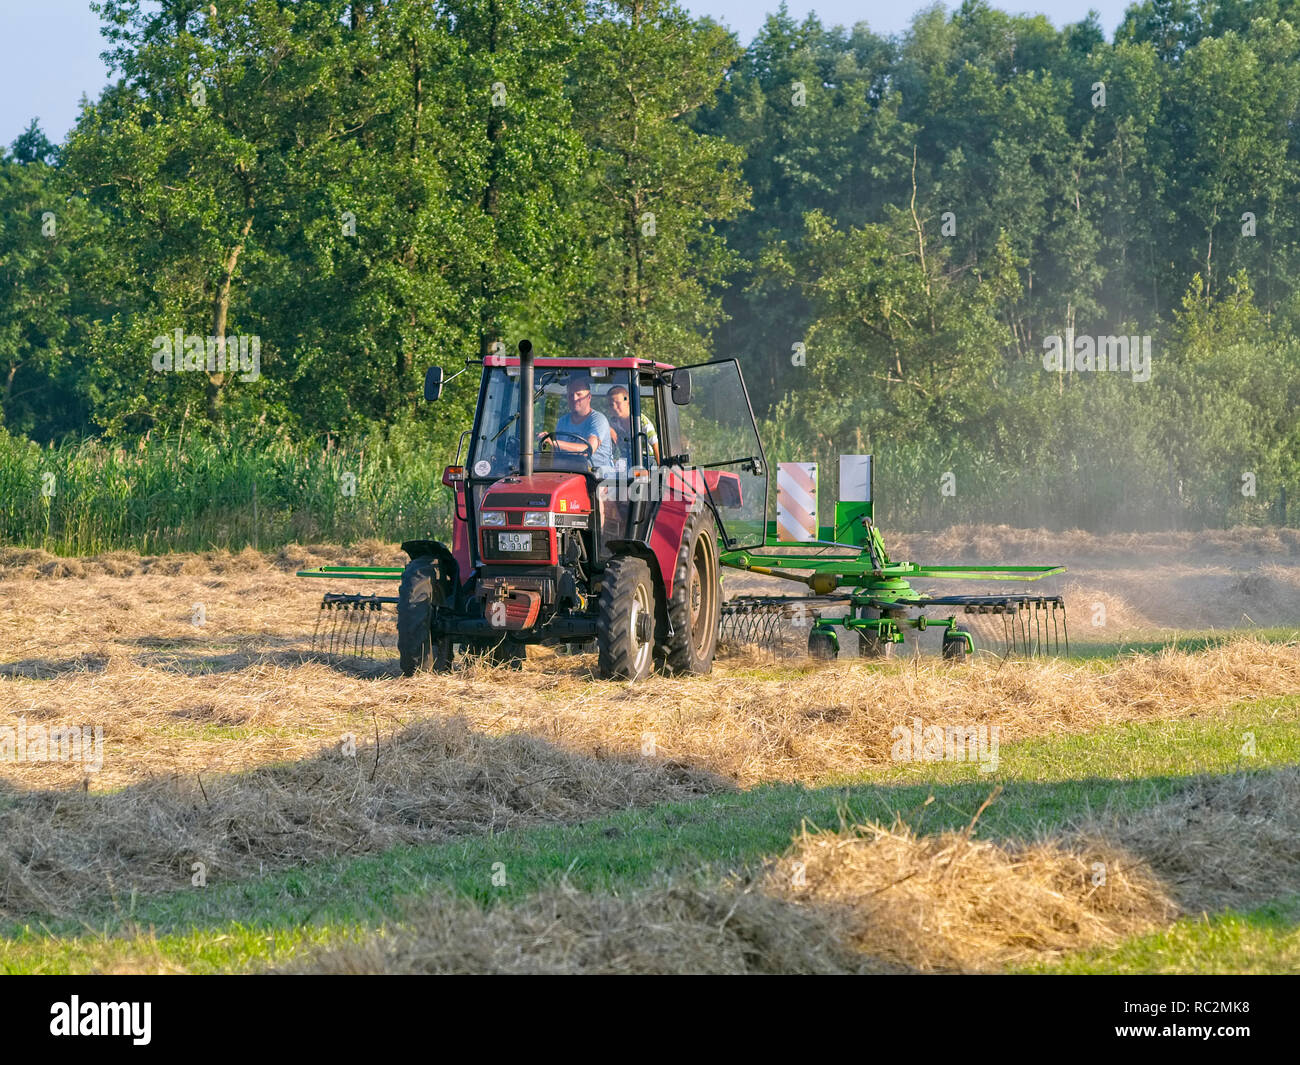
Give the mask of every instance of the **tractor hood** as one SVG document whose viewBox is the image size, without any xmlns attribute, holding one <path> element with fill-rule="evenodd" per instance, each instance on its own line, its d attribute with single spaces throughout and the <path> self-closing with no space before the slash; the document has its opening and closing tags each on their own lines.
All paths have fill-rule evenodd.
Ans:
<svg viewBox="0 0 1300 1065">
<path fill-rule="evenodd" d="M 588 514 L 591 508 L 586 479 L 583 475 L 565 471 L 537 472 L 529 476 L 511 476 L 498 481 L 487 490 L 480 504 L 481 510 L 543 509 L 557 513 Z"/>
</svg>

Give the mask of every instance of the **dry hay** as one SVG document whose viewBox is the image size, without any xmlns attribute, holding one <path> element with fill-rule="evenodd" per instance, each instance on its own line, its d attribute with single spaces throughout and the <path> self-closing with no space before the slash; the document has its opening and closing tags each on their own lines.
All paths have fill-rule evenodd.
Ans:
<svg viewBox="0 0 1300 1065">
<path fill-rule="evenodd" d="M 1022 845 L 980 841 L 963 832 L 917 836 L 905 826 L 868 825 L 804 836 L 768 876 L 768 889 L 783 897 L 838 914 L 844 935 L 863 955 L 925 971 L 990 971 L 1059 955 L 1065 951 L 1115 943 L 1125 936 L 1154 929 L 1172 920 L 1178 910 L 1166 890 L 1139 860 L 1102 842 L 1086 846 L 1057 839 Z M 1099 862 L 1105 867 L 1104 884 L 1093 883 Z"/>
<path fill-rule="evenodd" d="M 71 661 L 51 679 L 0 681 L 0 722 L 104 728 L 104 768 L 85 783 L 97 790 L 143 782 L 152 776 L 223 772 L 311 756 L 347 733 L 386 735 L 416 723 L 462 716 L 480 733 L 531 733 L 575 754 L 637 758 L 650 743 L 656 755 L 727 777 L 742 787 L 775 780 L 815 783 L 891 764 L 892 730 L 920 718 L 926 726 L 999 726 L 1004 760 L 1007 745 L 1036 736 L 1080 733 L 1115 724 L 1212 714 L 1242 700 L 1300 692 L 1300 648 L 1243 638 L 1205 651 L 1132 656 L 1104 665 L 1073 665 L 1056 661 L 976 663 L 953 669 L 931 659 L 882 669 L 842 661 L 832 665 L 771 671 L 739 659 L 703 678 L 658 678 L 636 685 L 591 681 L 586 661 L 539 654 L 522 673 L 479 667 L 448 675 L 370 678 L 341 671 L 292 651 L 264 654 L 251 646 L 214 657 L 213 672 L 204 673 L 168 652 L 144 652 L 149 665 L 115 653 Z M 73 763 L 0 763 L 0 780 L 22 788 L 82 787 L 82 770 Z"/>
<path fill-rule="evenodd" d="M 1212 912 L 1228 907 L 1251 907 L 1300 890 L 1300 768 L 1290 767 L 1274 772 L 1199 779 L 1169 800 L 1094 829 L 1134 853 L 1142 855 L 1189 912 Z"/>
<path fill-rule="evenodd" d="M 639 757 L 649 738 L 658 754 L 726 777 L 743 786 L 774 780 L 815 783 L 889 763 L 892 728 L 920 716 L 927 725 L 999 725 L 1002 743 L 1123 723 L 1212 713 L 1239 701 L 1300 692 L 1300 643 L 1278 644 L 1241 636 L 1224 645 L 1192 653 L 1174 650 L 1083 665 L 1056 660 L 1006 661 L 982 659 L 954 669 L 931 657 L 880 668 L 846 656 L 831 665 L 779 662 L 759 654 L 727 656 L 708 677 L 652 678 L 636 685 L 592 681 L 593 659 L 533 649 L 522 673 L 485 668 L 402 679 L 391 666 L 377 677 L 311 656 L 308 643 L 322 587 L 271 569 L 251 574 L 0 582 L 0 725 L 30 723 L 104 728 L 105 767 L 88 781 L 92 791 L 131 785 L 162 775 L 227 772 L 313 756 L 348 733 L 389 735 L 417 722 L 464 716 L 474 730 L 489 734 L 530 733 L 580 755 Z M 82 772 L 72 764 L 0 763 L 0 780 L 19 788 L 81 788 Z M 205 603 L 206 624 L 191 624 L 194 603 Z"/>
<path fill-rule="evenodd" d="M 336 973 L 400 973 L 987 972 L 1056 959 L 1069 952 L 1113 945 L 1124 938 L 1165 927 L 1200 898 L 1236 906 L 1296 886 L 1296 799 L 1300 770 L 1201 781 L 1171 799 L 1104 825 L 1095 822 L 1053 837 L 997 843 L 973 838 L 974 821 L 966 831 L 919 836 L 901 823 L 802 833 L 785 855 L 748 876 L 702 886 L 698 877 L 664 881 L 624 895 L 578 893 L 564 887 L 486 911 L 443 896 L 423 901 L 400 923 L 359 941 L 323 951 L 294 966 L 299 970 Z M 1204 862 L 1206 837 L 1230 839 L 1223 854 Z M 1234 862 L 1246 862 L 1226 891 L 1218 886 Z M 1184 833 L 1194 823 L 1205 835 Z M 1269 820 L 1289 808 L 1279 825 Z"/>
<path fill-rule="evenodd" d="M 727 658 L 708 676 L 619 684 L 591 680 L 592 660 L 534 651 L 522 673 L 478 667 L 448 675 L 368 676 L 311 657 L 307 638 L 322 588 L 270 566 L 255 570 L 119 577 L 95 573 L 79 580 L 0 581 L 0 724 L 103 727 L 106 754 L 102 771 L 87 777 L 75 763 L 0 763 L 0 813 L 0 824 L 4 907 L 54 909 L 117 887 L 163 888 L 186 885 L 195 859 L 226 876 L 455 832 L 584 816 L 722 786 L 713 775 L 744 787 L 767 781 L 820 782 L 890 764 L 891 729 L 918 716 L 928 725 L 999 725 L 1003 745 L 1033 736 L 1087 731 L 1110 724 L 1208 714 L 1243 699 L 1300 692 L 1300 647 L 1242 638 L 1210 651 L 1129 657 L 1113 663 L 981 662 L 953 669 L 931 659 L 878 669 L 847 658 L 828 666 L 777 664 L 761 656 Z M 478 792 L 447 800 L 446 824 L 414 825 L 379 810 L 342 815 L 336 802 L 393 794 L 398 805 L 456 790 L 482 767 L 491 796 L 532 778 L 513 768 L 530 742 L 540 744 L 542 763 L 578 781 L 529 785 L 523 801 L 486 802 Z M 442 767 L 402 758 L 447 728 L 464 750 Z M 373 786 L 361 772 L 376 731 L 384 753 Z M 349 732 L 360 737 L 356 763 L 329 754 Z M 206 625 L 190 623 L 194 602 L 206 603 Z"/>
<path fill-rule="evenodd" d="M 264 553 L 247 546 L 237 553 L 222 548 L 201 552 L 177 552 L 158 555 L 142 555 L 129 551 L 109 551 L 90 556 L 72 557 L 58 556 L 37 548 L 0 547 L 0 580 L 28 580 L 108 576 L 112 577 L 234 574 L 273 570 L 286 572 L 325 565 L 404 565 L 406 557 L 397 546 L 370 539 L 347 547 L 330 544 L 303 545 L 292 543 Z"/>
<path fill-rule="evenodd" d="M 31 792 L 0 795 L 0 917 L 14 918 L 31 913 L 66 914 L 95 897 L 134 891 L 157 892 L 189 886 L 195 862 L 204 863 L 208 884 L 334 857 L 380 851 L 395 845 L 438 842 L 463 834 L 501 831 L 540 823 L 575 822 L 623 808 L 686 799 L 728 787 L 725 782 L 662 760 L 600 760 L 568 753 L 531 736 L 486 737 L 454 719 L 416 724 L 374 746 L 358 741 L 353 755 L 338 747 L 296 764 L 265 767 L 246 774 L 162 778 L 115 793 Z"/>
</svg>

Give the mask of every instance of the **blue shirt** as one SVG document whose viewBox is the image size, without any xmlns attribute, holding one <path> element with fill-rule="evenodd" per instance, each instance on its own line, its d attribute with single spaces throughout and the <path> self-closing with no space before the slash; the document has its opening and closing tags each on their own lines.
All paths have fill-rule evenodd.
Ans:
<svg viewBox="0 0 1300 1065">
<path fill-rule="evenodd" d="M 589 437 L 594 436 L 598 437 L 598 446 L 590 461 L 596 469 L 613 466 L 613 453 L 610 426 L 605 416 L 594 409 L 585 419 L 576 420 L 571 412 L 564 414 L 556 423 L 555 432 L 567 434 L 559 439 L 568 442 L 574 442 L 573 437 L 580 438 L 583 443 L 589 445 Z"/>
</svg>

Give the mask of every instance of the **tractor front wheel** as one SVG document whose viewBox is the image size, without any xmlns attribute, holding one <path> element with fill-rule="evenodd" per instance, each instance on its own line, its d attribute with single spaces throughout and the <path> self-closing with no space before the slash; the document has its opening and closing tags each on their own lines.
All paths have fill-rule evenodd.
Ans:
<svg viewBox="0 0 1300 1065">
<path fill-rule="evenodd" d="M 648 676 L 653 666 L 656 591 L 649 566 L 643 559 L 632 556 L 619 556 L 609 562 L 602 577 L 598 605 L 598 673 L 604 679 L 641 680 Z"/>
<path fill-rule="evenodd" d="M 445 601 L 436 560 L 428 556 L 410 560 L 403 572 L 398 589 L 397 622 L 399 661 L 403 676 L 412 676 L 417 670 L 446 672 L 451 666 L 451 640 L 446 637 L 435 640 L 431 631 L 434 609 Z"/>
</svg>

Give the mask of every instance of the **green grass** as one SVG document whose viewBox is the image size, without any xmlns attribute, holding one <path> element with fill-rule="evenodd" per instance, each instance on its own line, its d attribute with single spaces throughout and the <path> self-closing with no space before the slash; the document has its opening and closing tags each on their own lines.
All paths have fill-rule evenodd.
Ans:
<svg viewBox="0 0 1300 1065">
<path fill-rule="evenodd" d="M 1116 948 L 1081 952 L 1053 964 L 1034 966 L 1024 972 L 1067 974 L 1259 974 L 1300 973 L 1300 894 L 1291 895 L 1255 909 L 1181 919 L 1164 931 L 1128 939 Z"/>
<path fill-rule="evenodd" d="M 921 832 L 965 827 L 997 783 L 1004 791 L 980 818 L 976 831 L 986 838 L 1020 838 L 1061 828 L 1093 811 L 1136 809 L 1169 797 L 1192 776 L 1267 769 L 1300 762 L 1300 696 L 1256 701 L 1204 719 L 1102 728 L 1086 736 L 1048 737 L 1002 747 L 998 773 L 984 774 L 971 764 L 938 763 L 891 766 L 822 787 L 767 786 L 690 802 L 626 811 L 579 825 L 538 828 L 332 861 L 250 880 L 102 904 L 73 919 L 35 921 L 6 929 L 0 944 L 0 972 L 82 971 L 112 964 L 161 960 L 195 971 L 242 969 L 278 962 L 313 944 L 336 941 L 401 916 L 406 899 L 435 892 L 461 896 L 485 905 L 508 903 L 564 880 L 578 891 L 634 890 L 664 871 L 714 877 L 784 851 L 802 823 L 835 828 L 841 819 L 890 821 L 899 813 Z M 1242 732 L 1255 732 L 1256 755 L 1248 758 L 1241 753 Z M 505 865 L 507 884 L 492 886 L 495 862 Z"/>
<path fill-rule="evenodd" d="M 275 547 L 291 542 L 350 542 L 369 537 L 392 541 L 450 526 L 450 495 L 440 482 L 447 457 L 444 448 L 375 443 L 331 449 L 269 441 L 151 438 L 124 449 L 93 441 L 43 448 L 0 429 L 0 544 L 42 548 L 60 555 L 83 555 L 122 549 L 145 553 Z"/>
</svg>

